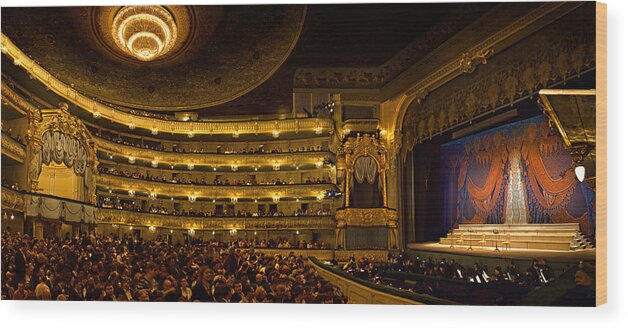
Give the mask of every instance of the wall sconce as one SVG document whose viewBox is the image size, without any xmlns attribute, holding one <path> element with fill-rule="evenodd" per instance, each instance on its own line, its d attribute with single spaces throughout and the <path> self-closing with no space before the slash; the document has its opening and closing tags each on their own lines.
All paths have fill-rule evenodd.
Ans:
<svg viewBox="0 0 628 328">
<path fill-rule="evenodd" d="M 153 168 L 157 168 L 158 166 L 158 162 L 157 160 L 153 160 L 151 163 L 151 165 Z"/>
<path fill-rule="evenodd" d="M 188 139 L 189 138 L 193 138 L 194 137 L 194 133 L 193 131 L 189 131 L 187 134 Z"/>
<path fill-rule="evenodd" d="M 237 229 L 230 229 L 229 232 L 231 235 L 236 235 L 237 233 Z"/>
<path fill-rule="evenodd" d="M 213 171 L 217 171 L 217 168 L 215 167 L 213 167 Z"/>
<path fill-rule="evenodd" d="M 254 231 L 254 235 L 257 235 L 257 231 Z"/>
<path fill-rule="evenodd" d="M 129 226 L 129 230 L 133 230 L 133 226 Z"/>
<path fill-rule="evenodd" d="M 173 232 L 172 228 L 170 231 L 170 234 L 174 233 Z"/>
<path fill-rule="evenodd" d="M 585 178 L 586 171 L 584 166 L 580 165 L 576 167 L 575 167 L 574 171 L 577 179 L 578 179 L 579 182 L 583 182 Z"/>
<path fill-rule="evenodd" d="M 149 199 L 151 199 L 155 200 L 157 198 L 157 194 L 153 192 L 148 195 Z"/>
<path fill-rule="evenodd" d="M 300 202 L 300 199 L 298 198 L 296 198 L 296 202 Z"/>
<path fill-rule="evenodd" d="M 129 196 L 133 197 L 134 195 L 135 197 L 135 191 L 133 190 L 129 190 L 128 192 Z"/>
<path fill-rule="evenodd" d="M 191 227 L 188 231 L 188 234 L 192 236 L 196 235 L 195 234 L 195 230 L 192 228 Z"/>
<path fill-rule="evenodd" d="M 101 113 L 99 111 L 95 111 L 94 113 L 93 111 L 93 116 L 96 120 L 97 119 L 101 118 Z"/>
<path fill-rule="evenodd" d="M 300 233 L 297 229 L 296 234 L 297 235 L 301 234 Z"/>
<path fill-rule="evenodd" d="M 154 233 L 156 231 L 156 227 L 152 226 L 150 226 L 149 229 L 150 232 Z"/>
<path fill-rule="evenodd" d="M 135 162 L 135 157 L 132 157 L 132 156 L 128 158 L 128 162 L 131 164 L 134 164 Z"/>
<path fill-rule="evenodd" d="M 295 167 L 296 170 L 299 170 L 299 166 L 297 164 Z"/>
<path fill-rule="evenodd" d="M 273 163 L 273 170 L 275 171 L 279 171 L 280 169 L 280 164 L 278 163 Z"/>
<path fill-rule="evenodd" d="M 129 122 L 128 127 L 130 130 L 134 130 L 136 126 L 135 125 L 134 123 L 130 123 Z"/>
<path fill-rule="evenodd" d="M 216 199 L 212 199 L 212 203 L 215 203 L 216 201 Z"/>
<path fill-rule="evenodd" d="M 112 228 L 116 229 L 120 227 L 116 224 L 112 224 Z"/>
<path fill-rule="evenodd" d="M 153 135 L 157 135 L 158 133 L 158 129 L 155 127 L 154 126 L 151 130 L 151 134 Z"/>
<path fill-rule="evenodd" d="M 280 131 L 278 130 L 274 130 L 272 131 L 272 135 L 274 138 L 278 138 L 280 134 Z"/>
<path fill-rule="evenodd" d="M 232 134 L 232 137 L 235 138 L 239 138 L 239 134 L 240 135 L 238 130 L 234 130 Z"/>
<path fill-rule="evenodd" d="M 231 170 L 235 172 L 236 171 L 238 171 L 238 165 L 236 164 L 232 164 L 231 166 Z"/>
<path fill-rule="evenodd" d="M 280 196 L 276 194 L 272 196 L 273 203 L 274 202 L 276 203 L 280 201 Z"/>
<path fill-rule="evenodd" d="M 382 138 L 386 138 L 388 134 L 388 131 L 386 129 L 382 129 L 381 131 L 380 129 L 380 137 Z"/>
<path fill-rule="evenodd" d="M 15 218 L 14 214 L 11 214 L 10 219 L 12 220 L 16 219 Z"/>
<path fill-rule="evenodd" d="M 21 65 L 21 61 L 20 60 L 16 58 L 17 59 L 14 59 L 13 63 L 15 66 L 19 66 Z"/>
<path fill-rule="evenodd" d="M 238 201 L 238 197 L 234 196 L 231 197 L 231 202 L 233 203 L 237 203 Z"/>
<path fill-rule="evenodd" d="M 188 171 L 189 170 L 193 170 L 195 166 L 193 163 L 191 163 L 187 164 Z"/>
<path fill-rule="evenodd" d="M 320 201 L 322 201 L 324 198 L 324 194 L 320 194 L 316 196 L 316 199 Z"/>
<path fill-rule="evenodd" d="M 188 195 L 188 198 L 189 202 L 195 202 L 196 200 L 196 196 L 194 195 Z"/>
<path fill-rule="evenodd" d="M 323 161 L 319 161 L 315 163 L 316 168 L 322 168 L 324 164 L 324 162 Z"/>
<path fill-rule="evenodd" d="M 318 125 L 315 129 L 315 133 L 318 135 L 321 135 L 323 133 L 323 129 L 322 126 Z"/>
</svg>

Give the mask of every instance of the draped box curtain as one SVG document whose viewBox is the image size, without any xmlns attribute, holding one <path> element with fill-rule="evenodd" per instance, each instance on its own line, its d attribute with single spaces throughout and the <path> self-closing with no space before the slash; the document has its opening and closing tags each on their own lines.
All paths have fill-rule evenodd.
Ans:
<svg viewBox="0 0 628 328">
<path fill-rule="evenodd" d="M 371 156 L 362 156 L 357 158 L 354 164 L 353 182 L 351 185 L 351 191 L 350 206 L 357 207 L 378 207 L 383 206 L 381 189 L 382 185 L 377 163 Z"/>
<path fill-rule="evenodd" d="M 442 180 L 446 185 L 444 189 L 444 212 L 448 217 L 443 218 L 443 223 L 448 230 L 460 223 L 503 223 L 504 215 L 504 205 L 508 200 L 505 192 L 508 187 L 509 153 L 514 151 L 521 152 L 520 156 L 513 156 L 520 159 L 528 209 L 528 223 L 579 223 L 581 231 L 588 235 L 593 235 L 595 218 L 594 206 L 595 192 L 575 179 L 571 159 L 564 148 L 560 137 L 549 129 L 547 119 L 541 115 L 530 119 L 510 124 L 445 144 L 441 148 Z"/>
</svg>

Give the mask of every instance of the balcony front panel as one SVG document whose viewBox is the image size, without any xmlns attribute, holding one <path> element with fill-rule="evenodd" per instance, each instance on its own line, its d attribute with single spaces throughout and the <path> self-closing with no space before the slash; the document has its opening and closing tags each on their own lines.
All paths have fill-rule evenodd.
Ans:
<svg viewBox="0 0 628 328">
<path fill-rule="evenodd" d="M 242 185 L 238 186 L 212 185 L 204 185 L 177 183 L 158 182 L 124 177 L 106 174 L 100 174 L 97 178 L 97 185 L 110 189 L 134 190 L 134 192 L 151 193 L 162 195 L 181 197 L 187 197 L 191 195 L 201 198 L 229 198 L 233 197 L 242 198 L 272 198 L 273 196 L 284 197 L 294 197 L 299 198 L 323 196 L 327 190 L 337 189 L 334 184 L 298 184 L 276 185 Z"/>
<path fill-rule="evenodd" d="M 322 230 L 329 230 L 335 228 L 335 221 L 332 216 L 320 217 L 265 217 L 261 218 L 249 217 L 208 217 L 204 218 L 168 215 L 145 213 L 121 210 L 100 208 L 97 213 L 97 223 L 102 224 L 113 224 L 131 226 L 151 226 L 163 228 L 178 229 L 211 230 Z"/>
<path fill-rule="evenodd" d="M 1 148 L 2 154 L 7 156 L 15 160 L 20 163 L 24 163 L 26 155 L 26 149 L 24 145 L 19 143 L 14 139 L 9 136 L 3 132 L 1 139 Z"/>
</svg>

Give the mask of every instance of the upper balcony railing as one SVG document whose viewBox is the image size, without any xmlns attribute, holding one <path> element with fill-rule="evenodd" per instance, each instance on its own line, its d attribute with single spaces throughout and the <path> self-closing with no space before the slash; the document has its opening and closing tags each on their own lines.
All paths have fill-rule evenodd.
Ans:
<svg viewBox="0 0 628 328">
<path fill-rule="evenodd" d="M 333 132 L 334 126 L 332 119 L 321 118 L 235 121 L 177 121 L 165 120 L 162 116 L 157 117 L 142 115 L 141 113 L 135 114 L 111 107 L 82 94 L 74 88 L 68 85 L 51 74 L 23 52 L 3 33 L 1 43 L 3 53 L 13 60 L 14 64 L 22 67 L 35 79 L 39 81 L 52 91 L 84 110 L 90 113 L 96 118 L 104 118 L 120 124 L 127 125 L 131 130 L 138 128 L 150 131 L 154 134 L 168 133 L 192 136 L 196 134 L 217 135 L 231 135 L 235 137 L 244 134 L 270 134 L 275 137 L 283 133 L 309 131 L 320 134 Z"/>
</svg>

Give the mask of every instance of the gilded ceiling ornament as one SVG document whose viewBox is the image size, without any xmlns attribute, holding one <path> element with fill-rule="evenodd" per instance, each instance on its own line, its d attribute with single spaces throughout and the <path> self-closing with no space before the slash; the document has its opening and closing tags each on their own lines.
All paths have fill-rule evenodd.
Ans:
<svg viewBox="0 0 628 328">
<path fill-rule="evenodd" d="M 486 64 L 488 56 L 489 56 L 493 53 L 493 49 L 487 49 L 485 50 L 480 50 L 474 53 L 463 53 L 459 61 L 459 67 L 461 72 L 466 73 L 472 73 L 476 69 L 477 65 L 482 64 Z"/>
<path fill-rule="evenodd" d="M 161 6 L 128 6 L 120 9 L 114 18 L 111 32 L 117 46 L 123 51 L 141 61 L 150 61 L 166 54 L 171 50 L 177 38 L 177 26 L 173 17 L 168 10 Z"/>
</svg>

